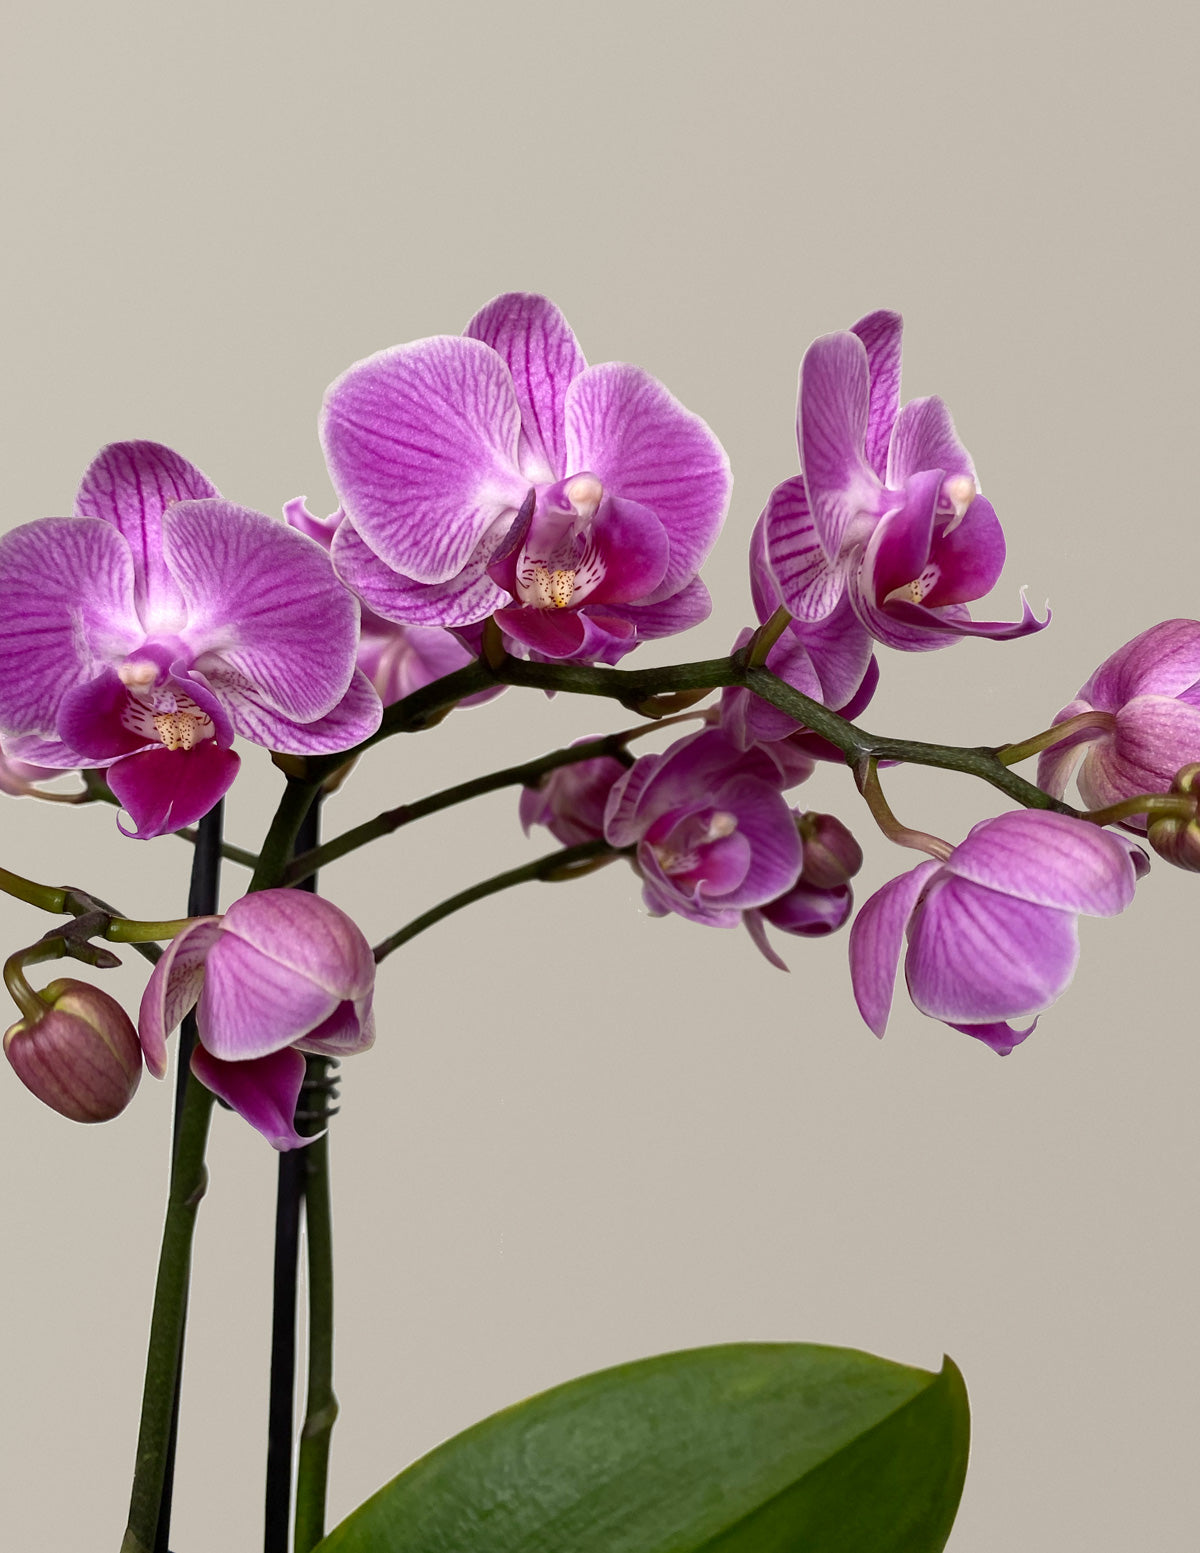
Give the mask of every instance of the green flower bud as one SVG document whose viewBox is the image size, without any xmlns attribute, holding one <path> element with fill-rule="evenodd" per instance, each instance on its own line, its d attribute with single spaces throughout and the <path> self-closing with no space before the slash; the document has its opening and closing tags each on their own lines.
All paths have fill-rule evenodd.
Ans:
<svg viewBox="0 0 1200 1553">
<path fill-rule="evenodd" d="M 3 1039 L 5 1055 L 22 1082 L 39 1100 L 69 1119 L 81 1122 L 101 1122 L 117 1116 L 131 1100 L 141 1078 L 142 1053 L 136 1030 L 121 1006 L 108 994 L 91 985 L 72 979 L 59 979 L 39 993 L 47 1011 L 36 1019 L 24 1018 L 9 1028 Z"/>
</svg>

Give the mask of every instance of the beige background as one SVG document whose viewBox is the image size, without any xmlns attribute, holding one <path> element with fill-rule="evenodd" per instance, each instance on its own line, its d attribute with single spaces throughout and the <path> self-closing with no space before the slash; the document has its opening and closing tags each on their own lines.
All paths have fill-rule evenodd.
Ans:
<svg viewBox="0 0 1200 1553">
<path fill-rule="evenodd" d="M 1179 4 L 755 4 L 273 5 L 27 7 L 6 34 L 4 524 L 67 511 L 86 462 L 110 438 L 161 438 L 201 465 L 228 496 L 270 512 L 301 491 L 322 511 L 330 495 L 313 426 L 324 385 L 354 359 L 394 342 L 459 328 L 504 288 L 543 289 L 564 308 L 590 359 L 640 362 L 711 423 L 730 450 L 737 481 L 731 518 L 707 575 L 718 604 L 710 624 L 641 661 L 720 653 L 748 615 L 745 545 L 767 491 L 794 470 L 794 374 L 808 340 L 883 305 L 907 315 L 905 395 L 944 394 L 1007 529 L 1010 562 L 987 613 L 1012 616 L 1022 582 L 1058 617 L 1043 637 L 886 660 L 869 727 L 966 743 L 1012 739 L 1041 728 L 1109 651 L 1157 620 L 1196 613 L 1195 9 Z M 745 936 L 646 918 L 628 869 L 478 907 L 423 937 L 382 971 L 379 1045 L 351 1066 L 334 1138 L 341 1403 L 331 1490 L 336 1517 L 437 1441 L 527 1393 L 633 1355 L 738 1338 L 846 1343 L 930 1367 L 951 1352 L 972 1391 L 975 1451 L 953 1553 L 1186 1547 L 1194 1537 L 1197 1367 L 1195 880 L 1158 866 L 1125 920 L 1086 923 L 1076 987 L 1008 1061 L 900 1005 L 883 1044 L 861 1025 L 849 997 L 844 938 L 787 946 L 788 978 L 761 962 Z M 88 1130 L 59 1121 L 0 1071 L 4 1542 L 41 1553 L 116 1547 L 124 1521 L 168 1139 L 168 1091 L 149 1081 L 120 1122 Z M 241 1123 L 218 1115 L 199 1237 L 173 1548 L 179 1553 L 250 1549 L 259 1543 L 274 1156 Z M 395 801 L 624 721 L 618 710 L 517 693 L 375 753 L 329 814 L 338 829 Z M 323 886 L 377 938 L 455 888 L 535 854 L 502 794 L 327 871 Z M 179 841 L 124 842 L 109 812 L 2 801 L 3 859 L 14 869 L 97 888 L 141 916 L 177 913 L 189 856 Z M 1001 801 L 965 779 L 897 772 L 888 787 L 903 817 L 954 838 Z M 869 846 L 862 894 L 913 861 L 876 839 L 844 773 L 826 769 L 806 800 L 849 818 Z M 261 752 L 250 750 L 228 819 L 232 840 L 255 844 L 277 783 Z M 32 910 L 1 901 L 5 947 L 30 941 L 48 924 Z M 106 984 L 136 1005 L 143 967 L 133 956 Z"/>
</svg>

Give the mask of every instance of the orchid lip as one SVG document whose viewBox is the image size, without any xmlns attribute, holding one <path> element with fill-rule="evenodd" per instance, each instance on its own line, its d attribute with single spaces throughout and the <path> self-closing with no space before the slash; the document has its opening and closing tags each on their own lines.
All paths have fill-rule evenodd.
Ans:
<svg viewBox="0 0 1200 1553">
<path fill-rule="evenodd" d="M 516 567 L 517 598 L 522 605 L 542 610 L 561 609 L 582 603 L 603 579 L 605 569 L 595 545 L 591 525 L 605 492 L 602 483 L 594 474 L 584 471 L 539 492 L 536 513 L 531 522 Z"/>
</svg>

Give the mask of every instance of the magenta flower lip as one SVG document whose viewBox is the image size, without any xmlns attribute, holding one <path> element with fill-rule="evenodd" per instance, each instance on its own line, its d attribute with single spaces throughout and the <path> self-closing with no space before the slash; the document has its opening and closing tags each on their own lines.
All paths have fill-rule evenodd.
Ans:
<svg viewBox="0 0 1200 1553">
<path fill-rule="evenodd" d="M 826 620 L 844 596 L 872 638 L 900 650 L 929 650 L 969 635 L 1008 640 L 1043 628 L 1024 601 L 1019 622 L 973 622 L 965 605 L 989 592 L 999 578 L 1005 555 L 1004 537 L 993 508 L 979 493 L 975 470 L 944 403 L 934 396 L 899 406 L 901 318 L 884 310 L 861 318 L 851 329 L 820 337 L 808 350 L 801 366 L 797 424 L 802 473 L 775 488 L 763 515 L 766 556 L 788 608 L 800 621 Z"/>
<path fill-rule="evenodd" d="M 235 734 L 283 752 L 306 754 L 344 750 L 376 730 L 383 712 L 377 695 L 355 666 L 359 608 L 316 545 L 276 521 L 221 499 L 205 476 L 172 450 L 150 442 L 130 442 L 104 448 L 84 476 L 73 517 L 39 519 L 0 538 L 0 583 L 7 605 L 0 627 L 0 729 L 8 757 L 59 769 L 101 767 L 143 839 L 189 824 L 207 812 L 231 785 L 240 762 L 230 748 Z"/>
<path fill-rule="evenodd" d="M 563 315 L 545 297 L 511 292 L 496 298 L 471 320 L 463 336 L 439 336 L 388 349 L 351 367 L 328 390 L 320 428 L 327 462 L 346 515 L 332 546 L 337 572 L 379 616 L 402 624 L 464 628 L 495 614 L 509 641 L 543 658 L 614 662 L 643 640 L 674 633 L 706 619 L 711 603 L 697 575 L 724 521 L 731 485 L 727 458 L 709 428 L 640 368 L 614 362 L 589 368 Z"/>
<path fill-rule="evenodd" d="M 154 968 L 142 999 L 138 1027 L 147 1066 L 157 1078 L 166 1073 L 166 1037 L 195 1006 L 200 1044 L 192 1060 L 195 1074 L 281 1150 L 311 1141 L 296 1132 L 293 1118 L 307 1051 L 338 1057 L 366 1050 L 375 1040 L 372 1007 L 375 967 L 369 944 L 352 920 L 330 901 L 304 891 L 279 889 L 242 896 L 223 917 L 196 918 L 176 936 Z"/>
<path fill-rule="evenodd" d="M 1038 1015 L 1058 998 L 1072 979 L 1078 957 L 1077 915 L 1112 916 L 1132 901 L 1136 879 L 1149 867 L 1144 854 L 1121 837 L 1084 821 L 1046 811 L 1015 811 L 978 823 L 944 863 L 929 860 L 884 886 L 860 909 L 850 935 L 850 964 L 855 997 L 867 1025 L 880 1037 L 886 1028 L 896 970 L 906 937 L 905 976 L 917 1009 L 979 1039 L 1003 1056 L 1032 1032 Z M 1033 1017 L 1033 1023 L 1019 1030 L 1010 1021 Z"/>
</svg>

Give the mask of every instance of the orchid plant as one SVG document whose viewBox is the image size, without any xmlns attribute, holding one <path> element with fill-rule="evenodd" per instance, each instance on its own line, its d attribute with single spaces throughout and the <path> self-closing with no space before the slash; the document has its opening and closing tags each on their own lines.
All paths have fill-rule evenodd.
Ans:
<svg viewBox="0 0 1200 1553">
<path fill-rule="evenodd" d="M 182 455 L 148 440 L 105 447 L 83 475 L 72 516 L 36 519 L 0 538 L 0 789 L 11 798 L 116 805 L 122 831 L 140 842 L 180 834 L 194 846 L 187 914 L 169 922 L 129 917 L 82 888 L 54 888 L 0 869 L 0 889 L 61 919 L 3 969 L 20 1016 L 3 1039 L 13 1073 L 45 1105 L 79 1123 L 114 1119 L 133 1101 L 142 1073 L 177 1073 L 174 1146 L 125 1553 L 166 1553 L 190 1256 L 213 1102 L 232 1108 L 280 1154 L 279 1245 L 305 1216 L 309 1241 L 307 1412 L 293 1476 L 291 1331 L 276 1323 L 264 1546 L 269 1553 L 405 1548 L 413 1553 L 729 1549 L 940 1550 L 949 1536 L 967 1468 L 967 1393 L 951 1360 L 937 1374 L 814 1344 L 734 1345 L 662 1356 L 570 1382 L 449 1440 L 327 1532 L 324 1491 L 334 1418 L 327 1132 L 341 1061 L 373 1044 L 376 966 L 445 916 L 525 881 L 568 881 L 621 859 L 640 877 L 646 910 L 710 928 L 745 929 L 769 964 L 787 969 L 776 936 L 823 937 L 847 925 L 853 994 L 868 1029 L 884 1035 L 900 960 L 915 1007 L 1006 1056 L 1069 986 L 1079 953 L 1078 917 L 1125 910 L 1156 851 L 1169 863 L 1200 871 L 1200 621 L 1166 620 L 1116 650 L 1046 728 L 1018 744 L 966 749 L 876 735 L 859 726 L 881 676 L 879 650 L 926 651 L 975 635 L 1001 644 L 1046 627 L 1025 602 L 1015 623 L 975 622 L 967 608 L 996 584 L 1006 555 L 1002 527 L 941 399 L 900 402 L 901 318 L 879 311 L 812 344 L 799 367 L 799 471 L 774 488 L 746 542 L 754 616 L 725 656 L 648 669 L 615 667 L 641 644 L 699 626 L 711 607 L 700 572 L 725 519 L 732 485 L 727 457 L 710 427 L 637 366 L 587 363 L 563 315 L 545 297 L 509 293 L 488 303 L 459 334 L 400 344 L 352 366 L 328 389 L 319 429 L 339 506 L 327 519 L 290 500 L 282 522 L 229 501 Z M 322 840 L 320 830 L 359 757 L 515 686 L 617 701 L 637 723 L 459 783 Z M 424 816 L 506 786 L 520 790 L 520 824 L 548 829 L 558 848 L 443 900 L 372 948 L 349 916 L 316 893 L 318 870 Z M 998 788 L 1014 806 L 955 841 L 906 828 L 891 811 L 880 774 L 897 762 L 953 770 Z M 841 762 L 883 840 L 926 855 L 853 912 L 862 847 L 842 817 L 810 811 L 790 798 L 821 762 Z M 240 771 L 235 738 L 271 751 L 283 789 L 257 852 L 224 839 L 221 801 Z M 26 974 L 35 963 L 70 958 L 99 969 L 117 963 L 111 944 L 129 943 L 153 963 L 136 1021 L 97 985 L 63 977 L 36 991 Z M 220 915 L 216 889 L 222 861 L 249 870 L 248 890 Z M 297 1265 L 277 1256 L 278 1308 L 294 1308 Z M 82 783 L 68 793 L 46 785 L 71 771 Z M 1037 785 L 1012 769 L 1037 755 Z"/>
</svg>

